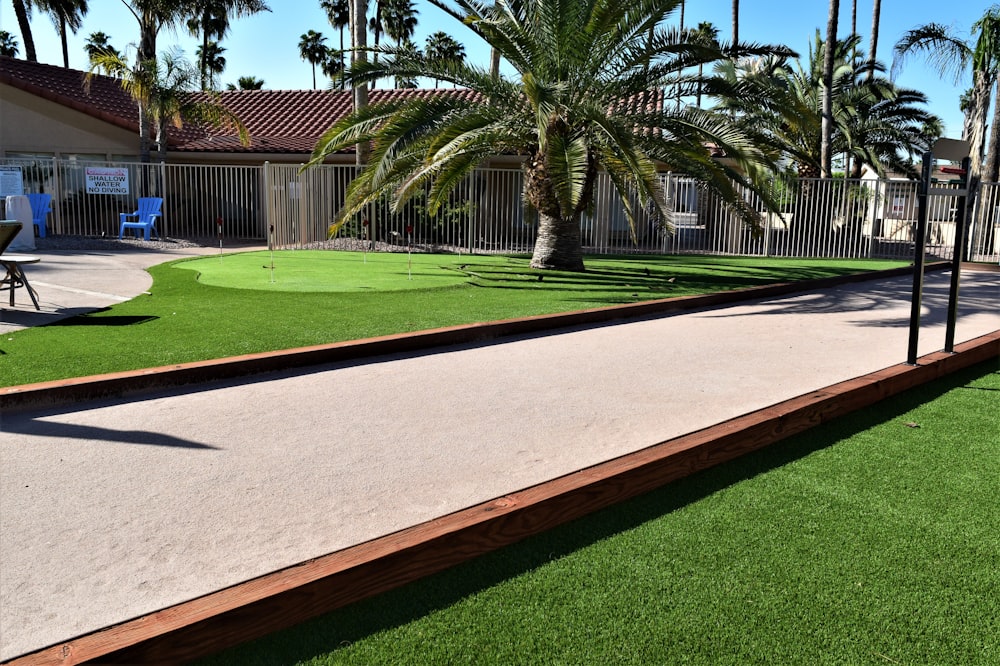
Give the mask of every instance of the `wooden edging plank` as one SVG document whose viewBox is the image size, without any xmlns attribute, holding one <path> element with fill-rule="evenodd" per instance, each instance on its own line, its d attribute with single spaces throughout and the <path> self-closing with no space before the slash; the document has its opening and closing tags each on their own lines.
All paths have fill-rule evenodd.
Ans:
<svg viewBox="0 0 1000 666">
<path fill-rule="evenodd" d="M 7 411 L 48 407 L 110 397 L 133 396 L 173 387 L 326 364 L 364 359 L 391 354 L 417 352 L 444 346 L 488 341 L 516 335 L 534 334 L 569 327 L 604 323 L 638 317 L 668 314 L 848 284 L 912 274 L 912 265 L 899 268 L 711 293 L 612 306 L 579 311 L 472 324 L 342 342 L 91 376 L 4 387 L 0 387 L 0 410 Z M 940 262 L 927 265 L 927 271 L 948 269 L 951 264 Z"/>
<path fill-rule="evenodd" d="M 736 458 L 919 385 L 990 359 L 1000 358 L 1000 330 L 957 346 L 954 354 L 939 352 L 922 357 L 916 366 L 898 365 L 830 386 L 494 500 L 156 612 L 11 660 L 10 665 L 105 663 L 175 663 L 200 657 L 299 623 L 326 612 L 390 590 L 649 491 L 686 476 Z"/>
</svg>

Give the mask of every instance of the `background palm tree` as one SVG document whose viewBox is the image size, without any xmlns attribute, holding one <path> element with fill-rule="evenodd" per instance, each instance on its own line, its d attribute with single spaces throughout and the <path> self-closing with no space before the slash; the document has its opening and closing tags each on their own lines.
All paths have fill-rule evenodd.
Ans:
<svg viewBox="0 0 1000 666">
<path fill-rule="evenodd" d="M 209 53 L 209 41 L 220 42 L 228 33 L 230 19 L 234 17 L 244 17 L 271 10 L 263 0 L 190 0 L 187 15 L 187 27 L 193 36 L 202 36 L 201 53 Z M 199 57 L 199 68 L 201 75 L 201 89 L 208 89 L 213 74 L 206 58 Z"/>
<path fill-rule="evenodd" d="M 264 80 L 251 76 L 240 76 L 236 85 L 231 83 L 227 84 L 227 90 L 261 90 L 265 84 Z"/>
<path fill-rule="evenodd" d="M 827 50 L 818 30 L 806 57 L 792 61 L 772 58 L 742 59 L 727 62 L 718 68 L 719 82 L 711 84 L 718 105 L 747 127 L 746 132 L 759 131 L 758 140 L 778 161 L 791 163 L 800 178 L 818 178 L 822 170 L 821 131 L 824 58 Z M 854 161 L 852 177 L 859 177 L 865 163 L 882 176 L 888 168 L 916 178 L 917 174 L 907 154 L 923 152 L 929 144 L 928 129 L 940 125 L 940 119 L 925 110 L 926 97 L 918 91 L 899 87 L 883 75 L 868 79 L 869 61 L 853 57 L 860 37 L 836 42 L 833 49 L 834 65 L 830 98 L 834 122 L 831 143 L 832 153 L 849 155 Z M 876 62 L 877 72 L 884 72 L 884 67 Z"/>
<path fill-rule="evenodd" d="M 100 51 L 109 51 L 117 54 L 119 51 L 111 45 L 110 41 L 111 37 L 107 34 L 101 31 L 96 31 L 87 36 L 84 48 L 89 57 Z"/>
<path fill-rule="evenodd" d="M 19 49 L 19 45 L 16 37 L 7 31 L 0 30 L 0 56 L 17 57 Z"/>
<path fill-rule="evenodd" d="M 398 45 L 402 45 L 405 40 L 412 39 L 418 20 L 418 13 L 412 0 L 383 0 L 382 17 L 382 24 L 387 36 Z"/>
<path fill-rule="evenodd" d="M 34 0 L 34 4 L 49 15 L 57 29 L 61 43 L 64 67 L 69 68 L 69 59 L 67 35 L 67 29 L 75 34 L 82 25 L 82 18 L 88 11 L 87 0 Z"/>
<path fill-rule="evenodd" d="M 464 62 L 466 54 L 464 46 L 444 31 L 437 31 L 427 37 L 424 53 L 428 61 L 440 65 L 451 63 L 459 64 Z M 438 86 L 439 80 L 434 78 L 434 88 Z"/>
<path fill-rule="evenodd" d="M 84 48 L 88 56 L 88 61 L 91 66 L 94 64 L 95 56 L 100 53 L 108 53 L 121 57 L 121 53 L 110 44 L 110 36 L 105 33 L 99 31 L 90 34 L 87 38 Z"/>
<path fill-rule="evenodd" d="M 829 0 L 829 9 L 824 54 L 822 83 L 823 87 L 822 107 L 821 162 L 821 177 L 826 178 L 832 177 L 832 156 L 831 141 L 833 130 L 833 111 L 832 107 L 834 58 L 834 46 L 837 42 L 837 34 L 839 14 L 839 0 Z"/>
<path fill-rule="evenodd" d="M 97 53 L 86 78 L 88 86 L 97 69 L 103 69 L 119 80 L 123 89 L 137 102 L 141 128 L 148 120 L 155 128 L 155 140 L 159 162 L 165 161 L 168 144 L 168 133 L 170 125 L 179 128 L 186 122 L 235 130 L 244 146 L 249 146 L 250 137 L 239 118 L 225 107 L 216 93 L 192 94 L 198 90 L 199 70 L 187 63 L 178 51 L 164 53 L 159 60 L 141 66 L 133 66 L 119 56 L 105 52 Z M 143 142 L 140 132 L 140 149 L 142 162 L 150 162 L 150 148 L 148 140 Z"/>
<path fill-rule="evenodd" d="M 690 45 L 660 27 L 678 7 L 680 0 L 650 0 L 638 4 L 607 0 L 580 0 L 569 9 L 561 0 L 498 0 L 495 6 L 472 0 L 430 0 L 497 49 L 517 72 L 513 78 L 495 77 L 477 67 L 402 57 L 384 49 L 379 63 L 356 62 L 348 75 L 352 85 L 398 75 L 445 80 L 469 89 L 476 94 L 387 100 L 360 110 L 336 123 L 318 142 L 309 165 L 322 163 L 327 156 L 360 142 L 372 141 L 371 160 L 351 184 L 336 223 L 341 223 L 387 193 L 397 208 L 426 183 L 428 209 L 434 214 L 460 180 L 484 160 L 499 154 L 524 155 L 524 197 L 538 214 L 538 233 L 531 264 L 537 268 L 583 270 L 580 218 L 592 203 L 598 169 L 607 170 L 634 230 L 637 205 L 652 207 L 666 221 L 669 217 L 657 163 L 695 176 L 749 224 L 757 224 L 760 214 L 737 195 L 732 183 L 754 186 L 750 178 L 769 162 L 742 130 L 720 115 L 690 107 L 678 112 L 665 108 L 661 85 L 700 63 L 722 60 L 725 54 Z M 734 162 L 715 162 L 704 147 L 707 142 L 721 147 Z"/>
<path fill-rule="evenodd" d="M 343 81 L 344 77 L 343 56 L 342 52 L 335 49 L 327 48 L 325 57 L 320 67 L 323 74 L 332 81 L 336 79 Z"/>
<path fill-rule="evenodd" d="M 690 43 L 706 47 L 712 49 L 719 49 L 720 47 L 718 39 L 719 31 L 711 22 L 705 21 L 701 21 L 696 28 L 689 31 L 687 36 Z M 702 80 L 704 63 L 700 62 L 698 66 L 699 75 L 697 84 L 696 101 L 696 106 L 701 109 L 702 103 L 703 84 Z"/>
<path fill-rule="evenodd" d="M 339 31 L 340 39 L 340 47 L 338 52 L 340 60 L 340 87 L 343 89 L 345 85 L 344 73 L 346 69 L 346 65 L 343 55 L 345 50 L 344 29 L 350 25 L 350 4 L 349 0 L 321 0 L 320 5 L 327 15 L 329 23 L 333 27 Z"/>
<path fill-rule="evenodd" d="M 310 29 L 308 32 L 300 36 L 300 41 L 298 45 L 301 59 L 309 62 L 312 66 L 313 89 L 316 89 L 316 66 L 322 64 L 327 60 L 328 50 L 325 44 L 326 38 L 320 33 Z"/>
<path fill-rule="evenodd" d="M 196 52 L 196 56 L 199 62 L 199 71 L 202 90 L 216 90 L 218 78 L 224 72 L 226 65 L 226 58 L 222 55 L 226 49 L 213 40 L 204 45 L 197 47 Z M 206 85 L 206 72 L 208 76 Z"/>
<path fill-rule="evenodd" d="M 402 59 L 406 59 L 415 60 L 424 57 L 420 50 L 410 39 L 406 38 L 394 51 L 395 57 Z M 415 89 L 419 86 L 417 77 L 410 75 L 396 75 L 394 78 L 394 87 L 397 89 Z"/>
<path fill-rule="evenodd" d="M 37 62 L 37 56 L 30 25 L 30 1 L 28 4 L 23 0 L 12 0 L 13 7 L 25 48 L 25 59 L 32 62 Z"/>
<path fill-rule="evenodd" d="M 895 60 L 894 69 L 901 67 L 907 58 L 915 54 L 923 55 L 929 63 L 937 67 L 943 76 L 952 75 L 957 82 L 970 71 L 973 85 L 968 100 L 964 138 L 970 142 L 971 179 L 974 185 L 982 177 L 991 182 L 996 182 L 1000 165 L 1000 148 L 995 140 L 990 147 L 990 154 L 984 165 L 983 157 L 990 103 L 1000 72 L 1000 5 L 993 5 L 973 26 L 972 32 L 975 42 L 964 40 L 954 34 L 951 28 L 933 23 L 917 27 L 903 35 L 894 47 Z M 994 118 L 994 129 L 999 131 L 996 118 Z"/>
<path fill-rule="evenodd" d="M 136 20 L 139 28 L 139 36 L 134 77 L 136 81 L 155 80 L 154 74 L 142 72 L 147 68 L 156 69 L 157 59 L 157 39 L 159 31 L 165 27 L 175 27 L 181 24 L 191 9 L 191 0 L 121 0 Z M 140 153 L 148 162 L 150 152 L 149 147 L 154 131 L 151 116 L 140 108 Z M 101 58 L 101 62 L 111 64 L 113 60 Z"/>
</svg>

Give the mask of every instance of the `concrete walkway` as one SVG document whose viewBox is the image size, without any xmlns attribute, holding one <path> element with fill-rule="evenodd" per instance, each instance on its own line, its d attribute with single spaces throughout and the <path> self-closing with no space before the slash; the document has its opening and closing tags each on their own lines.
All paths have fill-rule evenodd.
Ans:
<svg viewBox="0 0 1000 666">
<path fill-rule="evenodd" d="M 110 400 L 3 415 L 0 432 L 0 659 L 6 659 L 440 516 L 814 390 L 905 361 L 911 278 L 906 277 L 675 315 L 414 354 L 160 392 L 137 401 Z M 1000 330 L 1000 273 L 964 273 L 958 342 Z M 948 271 L 927 275 L 921 355 L 942 348 Z"/>
<path fill-rule="evenodd" d="M 152 280 L 146 269 L 154 265 L 181 258 L 207 255 L 220 252 L 218 248 L 204 247 L 192 247 L 165 250 L 79 251 L 55 250 L 35 250 L 23 253 L 39 257 L 42 261 L 23 267 L 30 285 L 37 291 L 40 309 L 35 310 L 25 289 L 20 288 L 15 291 L 15 308 L 9 308 L 9 292 L 0 292 L 0 334 L 29 327 L 47 324 L 67 317 L 92 311 L 131 299 L 147 291 L 152 284 Z M 242 251 L 261 248 L 232 247 L 225 251 Z"/>
</svg>

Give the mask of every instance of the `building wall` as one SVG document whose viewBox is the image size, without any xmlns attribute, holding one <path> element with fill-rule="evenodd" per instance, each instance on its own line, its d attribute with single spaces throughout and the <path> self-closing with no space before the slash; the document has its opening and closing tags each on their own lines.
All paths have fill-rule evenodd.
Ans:
<svg viewBox="0 0 1000 666">
<path fill-rule="evenodd" d="M 110 158 L 119 158 L 123 156 L 138 156 L 138 133 L 121 128 L 88 115 L 54 103 L 11 86 L 0 84 L 0 157 L 8 156 L 12 153 L 36 153 L 60 156 L 79 155 L 98 155 Z"/>
</svg>

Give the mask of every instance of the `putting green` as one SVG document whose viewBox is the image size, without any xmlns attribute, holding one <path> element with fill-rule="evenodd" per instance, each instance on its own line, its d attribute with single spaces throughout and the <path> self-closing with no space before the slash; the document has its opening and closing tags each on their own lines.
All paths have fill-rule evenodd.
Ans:
<svg viewBox="0 0 1000 666">
<path fill-rule="evenodd" d="M 453 286 L 467 283 L 471 276 L 459 268 L 469 257 L 443 255 L 392 253 L 368 253 L 319 250 L 282 250 L 273 252 L 264 251 L 218 255 L 177 262 L 175 268 L 198 271 L 200 283 L 217 287 L 290 292 L 360 292 L 418 290 Z"/>
</svg>

